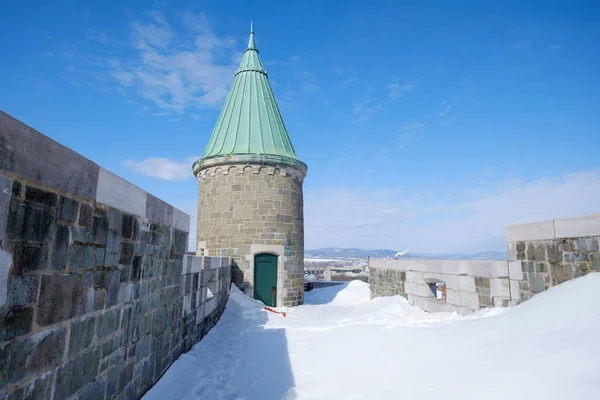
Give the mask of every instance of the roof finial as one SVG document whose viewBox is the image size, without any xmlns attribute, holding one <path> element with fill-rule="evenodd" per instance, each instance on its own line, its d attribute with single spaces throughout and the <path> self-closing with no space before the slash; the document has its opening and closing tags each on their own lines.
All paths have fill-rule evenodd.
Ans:
<svg viewBox="0 0 600 400">
<path fill-rule="evenodd" d="M 250 35 L 247 49 L 250 50 L 256 50 L 253 27 L 253 23 L 251 20 L 250 31 Z"/>
</svg>

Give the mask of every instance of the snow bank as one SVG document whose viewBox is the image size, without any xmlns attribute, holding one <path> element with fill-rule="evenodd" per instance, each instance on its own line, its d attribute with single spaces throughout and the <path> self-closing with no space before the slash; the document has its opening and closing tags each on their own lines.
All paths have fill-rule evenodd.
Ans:
<svg viewBox="0 0 600 400">
<path fill-rule="evenodd" d="M 514 308 L 483 310 L 466 318 L 453 313 L 427 313 L 410 305 L 400 296 L 370 299 L 368 285 L 358 281 L 306 292 L 306 305 L 288 310 L 288 318 L 263 311 L 262 304 L 245 296 L 234 287 L 223 316 L 215 328 L 188 353 L 179 358 L 144 399 L 391 399 L 408 398 L 431 399 L 596 399 L 600 390 L 600 308 L 595 294 L 600 286 L 600 274 L 590 274 L 555 287 Z"/>
</svg>

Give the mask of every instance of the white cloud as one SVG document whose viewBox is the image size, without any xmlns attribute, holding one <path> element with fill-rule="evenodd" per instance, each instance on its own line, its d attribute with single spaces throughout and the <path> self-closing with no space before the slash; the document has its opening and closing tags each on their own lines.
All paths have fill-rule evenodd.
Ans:
<svg viewBox="0 0 600 400">
<path fill-rule="evenodd" d="M 449 187 L 445 188 L 422 188 L 417 192 L 398 189 L 390 190 L 370 190 L 366 188 L 335 188 L 319 191 L 307 191 L 305 200 L 306 240 L 305 247 L 309 249 L 326 246 L 403 249 L 408 248 L 416 252 L 468 252 L 505 249 L 504 229 L 509 224 L 600 213 L 600 169 L 531 181 L 516 179 L 499 181 L 482 189 Z"/>
<path fill-rule="evenodd" d="M 192 164 L 201 157 L 188 157 L 182 162 L 180 162 L 164 158 L 148 158 L 140 161 L 132 160 L 125 160 L 124 165 L 131 168 L 134 172 L 145 175 L 165 180 L 184 180 L 193 177 L 192 168 Z"/>
<path fill-rule="evenodd" d="M 438 117 L 446 117 L 450 115 L 452 107 L 450 103 L 447 101 L 443 101 L 442 104 L 442 111 L 438 113 Z"/>
<path fill-rule="evenodd" d="M 412 84 L 404 83 L 404 84 L 396 82 L 388 85 L 387 84 L 388 91 L 389 89 L 388 96 L 391 98 L 397 98 L 402 96 L 404 92 L 413 90 L 416 87 Z"/>
<path fill-rule="evenodd" d="M 166 113 L 180 115 L 188 109 L 208 107 L 217 108 L 221 106 L 239 62 L 239 54 L 235 48 L 235 40 L 228 36 L 220 37 L 216 35 L 203 14 L 186 13 L 183 18 L 184 30 L 175 31 L 164 17 L 158 12 L 151 12 L 151 21 L 139 21 L 132 24 L 131 39 L 128 49 L 132 57 L 111 58 L 108 63 L 109 74 L 115 82 L 129 93 L 148 101 Z"/>
</svg>

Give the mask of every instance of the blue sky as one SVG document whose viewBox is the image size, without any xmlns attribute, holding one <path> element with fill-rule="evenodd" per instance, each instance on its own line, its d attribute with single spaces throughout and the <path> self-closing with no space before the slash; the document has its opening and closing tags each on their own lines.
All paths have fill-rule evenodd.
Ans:
<svg viewBox="0 0 600 400">
<path fill-rule="evenodd" d="M 36 2 L 1 2 L 0 27 L 2 61 L 0 65 L 0 109 L 191 214 L 195 214 L 197 187 L 191 172 L 191 161 L 203 153 L 247 41 L 250 20 L 254 20 L 257 44 L 298 155 L 310 166 L 305 185 L 306 248 L 329 246 L 404 249 L 421 252 L 464 252 L 504 249 L 504 228 L 507 224 L 600 212 L 600 5 L 594 1 L 346 1 L 284 2 L 209 1 L 191 2 L 103 1 L 91 6 L 76 1 Z"/>
</svg>

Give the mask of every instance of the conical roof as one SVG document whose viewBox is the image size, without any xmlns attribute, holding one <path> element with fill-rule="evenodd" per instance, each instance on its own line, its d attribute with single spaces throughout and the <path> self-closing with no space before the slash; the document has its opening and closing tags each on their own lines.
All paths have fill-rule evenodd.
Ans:
<svg viewBox="0 0 600 400">
<path fill-rule="evenodd" d="M 295 164 L 300 162 L 295 152 L 277 104 L 268 79 L 267 73 L 264 68 L 255 45 L 254 33 L 251 25 L 251 30 L 247 49 L 245 51 L 239 68 L 235 74 L 233 83 L 217 121 L 206 149 L 199 162 L 218 157 L 236 155 L 265 155 L 268 159 L 281 158 L 284 162 L 286 159 Z"/>
</svg>

